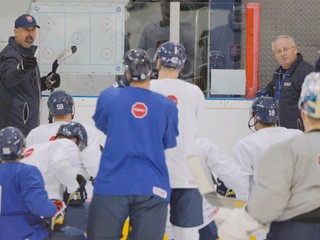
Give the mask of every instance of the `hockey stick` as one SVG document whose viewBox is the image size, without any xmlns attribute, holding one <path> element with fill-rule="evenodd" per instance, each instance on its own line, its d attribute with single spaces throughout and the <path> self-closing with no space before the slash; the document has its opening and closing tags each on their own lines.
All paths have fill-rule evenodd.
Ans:
<svg viewBox="0 0 320 240">
<path fill-rule="evenodd" d="M 77 47 L 74 45 L 72 46 L 71 46 L 62 52 L 55 60 L 52 65 L 52 71 L 50 75 L 46 77 L 48 78 L 45 80 L 48 81 L 52 86 L 53 82 L 51 80 L 53 75 L 56 73 L 58 67 L 64 60 L 72 55 L 77 51 Z M 52 117 L 49 112 L 49 116 L 48 119 L 49 123 L 52 123 Z M 54 89 L 52 87 L 50 91 L 52 93 Z"/>
<path fill-rule="evenodd" d="M 46 84 L 48 88 L 49 89 L 51 89 L 51 93 L 54 89 L 51 87 L 54 82 L 52 79 L 53 76 L 56 72 L 58 67 L 64 60 L 72 55 L 77 51 L 77 47 L 75 46 L 70 46 L 70 47 L 62 52 L 55 60 L 52 65 L 52 69 L 51 74 L 47 76 L 46 80 Z M 48 87 L 49 84 L 50 87 Z M 48 82 L 48 85 L 47 84 Z"/>
<path fill-rule="evenodd" d="M 212 193 L 207 193 L 203 195 L 210 204 L 217 207 L 223 207 L 231 209 L 234 208 L 240 208 L 244 206 L 245 204 L 245 202 L 232 197 L 227 197 L 223 196 L 216 192 L 210 192 Z"/>
<path fill-rule="evenodd" d="M 56 73 L 56 71 L 58 67 L 64 60 L 72 55 L 77 51 L 77 47 L 74 45 L 75 46 L 71 46 L 67 49 L 62 52 L 56 59 L 53 63 L 52 66 L 52 73 Z"/>
<path fill-rule="evenodd" d="M 216 192 L 216 187 L 213 182 L 204 169 L 205 167 L 201 160 L 200 160 L 198 156 L 195 155 L 187 157 L 187 163 L 194 176 L 196 182 L 200 193 L 204 196 L 211 205 L 218 207 L 233 208 L 237 208 L 241 207 L 246 203 L 243 201 L 241 201 L 235 198 L 232 198 L 223 196 Z"/>
</svg>

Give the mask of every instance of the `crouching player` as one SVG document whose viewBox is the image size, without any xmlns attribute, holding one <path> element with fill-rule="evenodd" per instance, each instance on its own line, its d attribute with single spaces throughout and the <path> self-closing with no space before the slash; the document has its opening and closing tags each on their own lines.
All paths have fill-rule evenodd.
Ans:
<svg viewBox="0 0 320 240">
<path fill-rule="evenodd" d="M 50 199 L 64 200 L 67 206 L 67 213 L 64 225 L 75 227 L 84 231 L 86 231 L 87 207 L 83 205 L 86 198 L 85 186 L 86 180 L 79 174 L 80 168 L 79 162 L 80 157 L 80 153 L 87 145 L 87 134 L 85 129 L 80 123 L 74 122 L 69 122 L 60 126 L 56 134 L 56 140 L 33 145 L 28 148 L 25 152 L 23 162 L 35 166 L 39 169 L 43 176 L 46 190 Z"/>
<path fill-rule="evenodd" d="M 21 131 L 13 127 L 7 127 L 0 130 L 0 208 L 0 239 L 20 240 L 23 239 L 42 240 L 57 239 L 70 239 L 62 232 L 53 233 L 43 225 L 43 218 L 55 219 L 61 213 L 53 202 L 50 201 L 44 187 L 44 182 L 40 171 L 35 167 L 20 162 L 25 148 L 25 138 Z M 80 237 L 76 238 L 71 239 L 81 239 Z M 60 236 L 65 236 L 65 238 Z"/>
</svg>

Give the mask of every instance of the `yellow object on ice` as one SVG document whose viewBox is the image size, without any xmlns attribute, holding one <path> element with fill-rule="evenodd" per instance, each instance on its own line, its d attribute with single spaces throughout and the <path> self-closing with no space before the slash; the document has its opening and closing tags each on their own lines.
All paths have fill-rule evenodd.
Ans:
<svg viewBox="0 0 320 240">
<path fill-rule="evenodd" d="M 125 222 L 122 232 L 123 238 L 120 239 L 122 240 L 126 240 L 127 238 L 127 236 L 129 232 L 129 221 L 128 218 Z M 165 233 L 163 240 L 168 240 L 168 239 Z"/>
</svg>

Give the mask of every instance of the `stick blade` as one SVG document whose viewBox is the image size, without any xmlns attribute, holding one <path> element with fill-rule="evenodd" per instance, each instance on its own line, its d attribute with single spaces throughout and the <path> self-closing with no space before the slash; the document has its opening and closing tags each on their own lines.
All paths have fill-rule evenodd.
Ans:
<svg viewBox="0 0 320 240">
<path fill-rule="evenodd" d="M 72 55 L 73 54 L 77 51 L 77 47 L 75 45 L 71 46 Z"/>
<path fill-rule="evenodd" d="M 199 157 L 195 155 L 194 155 L 192 156 L 187 157 L 187 163 L 194 176 L 196 182 L 199 190 L 200 192 L 212 206 L 230 208 L 230 209 L 235 208 L 239 208 L 243 206 L 246 203 L 235 198 L 227 197 L 221 195 L 216 192 L 216 186 L 215 186 L 205 170 L 206 167 Z"/>
<path fill-rule="evenodd" d="M 69 48 L 64 51 L 58 56 L 56 60 L 57 60 L 58 65 L 62 62 L 67 58 L 74 54 L 76 52 L 77 48 L 76 46 L 70 46 Z"/>
<path fill-rule="evenodd" d="M 227 197 L 221 195 L 216 192 L 210 192 L 212 193 L 207 193 L 203 195 L 210 204 L 217 207 L 223 207 L 231 209 L 234 208 L 240 208 L 244 206 L 245 205 L 245 201 L 242 201 L 235 198 Z"/>
</svg>

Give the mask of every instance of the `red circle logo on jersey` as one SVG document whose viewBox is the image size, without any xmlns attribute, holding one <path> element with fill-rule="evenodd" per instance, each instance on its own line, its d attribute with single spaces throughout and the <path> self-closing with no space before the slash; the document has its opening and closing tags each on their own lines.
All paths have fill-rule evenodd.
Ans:
<svg viewBox="0 0 320 240">
<path fill-rule="evenodd" d="M 52 141 L 56 140 L 56 136 L 51 136 L 49 139 L 49 141 Z"/>
<path fill-rule="evenodd" d="M 166 97 L 174 101 L 177 106 L 178 103 L 178 98 L 177 100 L 176 96 L 172 95 L 169 95 Z"/>
<path fill-rule="evenodd" d="M 138 102 L 136 103 L 132 106 L 131 112 L 134 117 L 142 119 L 143 118 L 147 115 L 148 111 L 148 110 L 147 106 L 144 103 Z"/>
<path fill-rule="evenodd" d="M 24 156 L 25 158 L 28 157 L 33 153 L 34 149 L 35 148 L 31 148 L 29 149 L 24 152 Z"/>
</svg>

